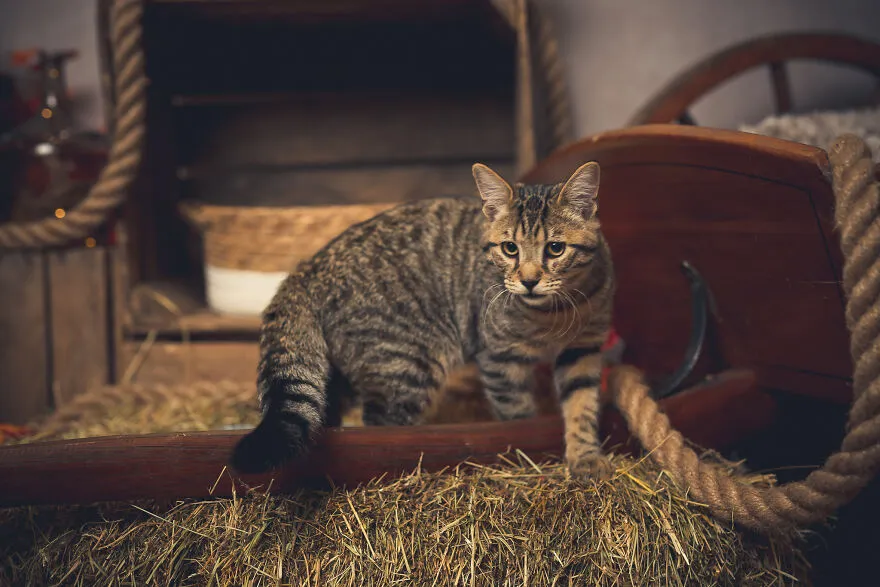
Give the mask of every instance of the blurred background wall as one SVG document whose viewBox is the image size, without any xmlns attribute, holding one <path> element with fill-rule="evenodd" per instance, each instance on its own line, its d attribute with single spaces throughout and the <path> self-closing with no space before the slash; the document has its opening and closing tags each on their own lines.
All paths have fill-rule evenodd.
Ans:
<svg viewBox="0 0 880 587">
<path fill-rule="evenodd" d="M 642 103 L 682 69 L 713 52 L 740 41 L 772 32 L 821 29 L 842 31 L 880 41 L 880 0 L 741 0 L 734 2 L 719 0 L 542 0 L 556 23 L 573 92 L 577 133 L 582 135 L 622 126 Z M 95 0 L 0 0 L 0 69 L 9 69 L 9 51 L 38 46 L 50 49 L 77 47 L 81 56 L 69 65 L 70 86 L 80 99 L 79 122 L 83 127 L 99 129 L 103 124 L 95 33 Z M 693 112 L 700 125 L 730 127 L 740 122 L 754 122 L 770 109 L 770 87 L 764 69 L 742 76 L 716 95 L 706 98 Z M 852 95 L 864 96 L 869 81 L 856 73 L 834 71 L 821 65 L 804 64 L 793 68 L 791 74 L 797 110 L 846 104 Z"/>
</svg>

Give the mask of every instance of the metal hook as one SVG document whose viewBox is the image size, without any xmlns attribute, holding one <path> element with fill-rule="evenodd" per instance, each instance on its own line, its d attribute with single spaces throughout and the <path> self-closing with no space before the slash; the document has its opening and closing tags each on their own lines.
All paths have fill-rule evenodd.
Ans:
<svg viewBox="0 0 880 587">
<path fill-rule="evenodd" d="M 705 281 L 700 273 L 687 261 L 682 261 L 680 268 L 690 283 L 691 294 L 692 326 L 690 339 L 685 354 L 684 360 L 674 373 L 663 383 L 654 387 L 654 394 L 658 399 L 670 396 L 676 392 L 684 380 L 691 374 L 701 355 L 707 332 L 709 306 L 711 302 L 711 294 Z"/>
</svg>

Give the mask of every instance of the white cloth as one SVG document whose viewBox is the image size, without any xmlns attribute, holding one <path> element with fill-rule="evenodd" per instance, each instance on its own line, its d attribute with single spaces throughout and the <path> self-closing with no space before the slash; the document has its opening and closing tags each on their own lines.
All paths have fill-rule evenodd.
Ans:
<svg viewBox="0 0 880 587">
<path fill-rule="evenodd" d="M 770 116 L 755 125 L 740 125 L 739 130 L 783 139 L 819 147 L 827 150 L 831 143 L 841 134 L 852 133 L 863 139 L 872 151 L 875 162 L 880 162 L 880 108 L 865 108 L 843 111 L 820 111 L 802 114 L 789 114 L 777 116 Z"/>
</svg>

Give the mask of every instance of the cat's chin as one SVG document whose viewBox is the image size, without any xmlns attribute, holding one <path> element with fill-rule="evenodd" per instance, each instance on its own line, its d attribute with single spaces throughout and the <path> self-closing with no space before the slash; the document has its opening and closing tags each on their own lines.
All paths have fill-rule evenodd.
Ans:
<svg viewBox="0 0 880 587">
<path fill-rule="evenodd" d="M 517 294 L 518 299 L 522 301 L 526 305 L 530 307 L 542 307 L 547 303 L 550 298 L 550 296 L 546 294 Z"/>
</svg>

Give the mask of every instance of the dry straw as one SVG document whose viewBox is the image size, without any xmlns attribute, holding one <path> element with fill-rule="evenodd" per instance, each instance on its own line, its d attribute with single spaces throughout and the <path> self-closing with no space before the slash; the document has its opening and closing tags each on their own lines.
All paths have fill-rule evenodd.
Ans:
<svg viewBox="0 0 880 587">
<path fill-rule="evenodd" d="M 105 504 L 88 507 L 0 509 L 0 585 L 409 585 L 786 585 L 807 575 L 796 532 L 769 538 L 743 533 L 711 516 L 648 459 L 612 458 L 616 472 L 612 479 L 598 483 L 571 478 L 563 465 L 554 462 L 534 463 L 519 453 L 504 455 L 501 465 L 490 467 L 469 464 L 434 474 L 418 470 L 396 479 L 380 479 L 359 488 L 326 492 L 304 491 L 288 496 L 272 496 L 259 489 L 237 497 L 162 503 Z M 51 438 L 211 429 L 241 423 L 254 424 L 258 416 L 252 384 L 196 382 L 185 386 L 134 385 L 110 387 L 77 400 L 42 424 L 41 438 Z M 752 476 L 747 483 L 769 484 L 773 477 Z"/>
<path fill-rule="evenodd" d="M 396 480 L 378 480 L 358 489 L 300 493 L 282 498 L 256 491 L 229 499 L 190 500 L 171 504 L 143 503 L 57 509 L 28 509 L 0 512 L 0 580 L 17 585 L 65 584 L 70 585 L 319 585 L 323 586 L 418 585 L 783 585 L 805 575 L 806 565 L 792 542 L 741 535 L 692 502 L 648 462 L 615 457 L 616 476 L 605 483 L 573 480 L 561 464 L 532 462 L 522 455 L 510 454 L 502 464 L 491 468 L 467 463 L 451 471 L 428 474 L 417 470 Z"/>
</svg>

